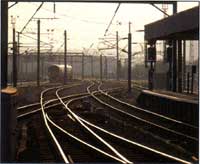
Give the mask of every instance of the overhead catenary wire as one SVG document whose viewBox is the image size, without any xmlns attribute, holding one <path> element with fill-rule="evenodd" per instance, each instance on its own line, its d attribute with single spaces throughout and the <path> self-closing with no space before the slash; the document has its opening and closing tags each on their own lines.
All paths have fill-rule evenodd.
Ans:
<svg viewBox="0 0 200 164">
<path fill-rule="evenodd" d="M 18 2 L 15 2 L 15 3 L 8 7 L 8 9 L 9 9 L 16 5 Z"/>
<path fill-rule="evenodd" d="M 29 38 L 37 41 L 37 39 L 33 37 L 27 35 L 23 33 L 20 34 L 22 35 Z M 46 45 L 53 46 L 51 44 L 40 40 L 40 42 Z"/>
<path fill-rule="evenodd" d="M 86 19 L 81 19 L 78 17 L 72 16 L 65 14 L 57 12 L 55 14 L 59 16 L 65 17 L 69 17 L 67 18 L 70 19 L 74 21 L 75 20 L 87 23 L 98 24 L 106 24 L 106 22 L 99 22 L 91 20 L 88 19 L 90 18 Z M 43 6 L 42 10 L 44 10 L 48 12 L 52 13 L 52 10 L 50 9 L 44 8 Z M 33 1 L 33 5 L 36 5 L 34 3 Z"/>
<path fill-rule="evenodd" d="M 168 17 L 171 15 L 168 14 L 164 11 L 155 5 L 156 4 L 151 3 L 150 4 L 161 12 Z"/>
<path fill-rule="evenodd" d="M 105 37 L 107 32 L 108 32 L 110 25 L 111 25 L 114 18 L 121 4 L 120 2 L 117 7 L 111 20 L 108 26 L 105 31 L 104 35 Z"/>
<path fill-rule="evenodd" d="M 42 2 L 39 7 L 38 7 L 34 13 L 25 25 L 20 32 L 21 34 L 27 26 L 36 14 L 40 9 L 44 3 L 45 2 Z"/>
</svg>

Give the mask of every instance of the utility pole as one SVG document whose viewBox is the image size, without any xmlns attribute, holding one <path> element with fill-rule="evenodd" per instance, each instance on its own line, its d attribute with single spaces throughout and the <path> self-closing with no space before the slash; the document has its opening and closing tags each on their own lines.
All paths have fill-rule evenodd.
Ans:
<svg viewBox="0 0 200 164">
<path fill-rule="evenodd" d="M 93 55 L 91 55 L 91 77 L 93 80 L 94 76 L 93 63 Z"/>
<path fill-rule="evenodd" d="M 42 56 L 41 59 L 41 70 L 42 68 L 41 73 L 41 78 L 43 82 L 44 78 L 44 56 Z"/>
<path fill-rule="evenodd" d="M 84 53 L 82 53 L 82 80 L 84 80 Z"/>
<path fill-rule="evenodd" d="M 173 89 L 172 87 L 173 92 L 176 92 L 177 88 L 176 82 L 177 76 L 177 58 L 176 54 L 177 56 L 176 51 L 177 47 L 176 44 L 176 40 L 173 40 L 173 57 L 172 58 L 173 62 L 172 60 L 173 68 L 173 77 L 172 75 L 173 83 Z M 173 4 L 173 14 L 177 13 L 177 3 L 176 0 Z"/>
<path fill-rule="evenodd" d="M 13 87 L 16 87 L 17 85 L 17 56 L 16 45 L 15 36 L 16 38 L 15 32 L 15 28 L 13 28 L 13 69 L 12 74 L 13 72 L 12 76 L 13 74 Z"/>
<path fill-rule="evenodd" d="M 16 153 L 16 141 L 17 137 L 16 132 L 16 122 L 17 122 L 16 118 L 16 114 L 17 96 L 17 89 L 14 88 L 12 89 L 7 88 L 7 84 L 8 56 L 8 1 L 1 1 L 1 53 L 1 110 L 0 121 L 1 127 L 0 131 L 2 135 L 1 134 L 0 141 L 1 145 L 0 160 L 1 163 L 9 163 L 15 161 Z"/>
<path fill-rule="evenodd" d="M 17 73 L 18 77 L 17 75 L 18 79 L 20 79 L 19 76 L 21 72 L 21 71 L 20 67 L 21 69 L 20 64 L 20 32 L 17 32 L 17 40 L 18 38 L 17 43 L 17 54 L 18 58 L 17 62 L 18 70 L 17 68 L 18 71 Z"/>
<path fill-rule="evenodd" d="M 118 63 L 119 59 L 119 50 L 118 41 L 119 43 L 118 36 L 118 31 L 116 31 L 116 57 L 117 61 L 116 66 L 116 80 L 119 80 L 119 61 Z"/>
<path fill-rule="evenodd" d="M 6 1 L 2 1 L 1 4 L 1 16 L 2 14 L 1 21 L 1 89 L 6 88 L 7 86 L 7 80 L 8 66 L 7 68 L 8 62 L 8 2 Z M 2 154 L 7 153 L 5 152 L 0 153 Z M 2 156 L 2 158 L 4 158 L 3 154 Z M 4 150 L 3 148 L 2 150 Z"/>
<path fill-rule="evenodd" d="M 38 29 L 38 33 L 37 31 L 38 36 L 36 37 L 38 37 L 37 42 L 37 86 L 40 86 L 40 20 L 37 21 Z"/>
<path fill-rule="evenodd" d="M 182 90 L 182 41 L 180 40 L 178 40 L 178 92 L 180 92 L 181 94 Z"/>
<path fill-rule="evenodd" d="M 100 54 L 100 81 L 102 81 L 102 54 Z"/>
<path fill-rule="evenodd" d="M 73 56 L 71 54 L 71 61 L 70 59 L 71 63 L 70 63 L 72 68 L 71 73 L 71 78 L 73 78 Z"/>
<path fill-rule="evenodd" d="M 131 39 L 132 41 L 131 30 L 131 24 L 129 21 L 129 26 L 128 41 L 128 93 L 131 93 L 131 58 L 132 50 L 131 52 L 132 47 L 131 49 L 131 41 L 132 43 Z"/>
<path fill-rule="evenodd" d="M 34 72 L 34 61 L 35 61 L 34 55 L 30 56 L 31 57 L 31 72 L 33 73 Z M 27 64 L 26 64 L 26 70 L 27 70 Z M 28 61 L 28 60 L 27 60 Z M 26 62 L 27 63 L 27 62 Z M 27 74 L 27 73 L 26 73 Z"/>
<path fill-rule="evenodd" d="M 107 78 L 107 56 L 105 56 L 105 67 L 104 71 L 105 73 L 104 72 L 105 78 L 106 80 Z"/>
<path fill-rule="evenodd" d="M 183 90 L 187 89 L 186 88 L 186 42 L 184 39 L 183 44 Z"/>
<path fill-rule="evenodd" d="M 64 34 L 64 86 L 66 84 L 67 80 L 67 33 L 65 29 Z"/>
<path fill-rule="evenodd" d="M 187 72 L 187 92 L 189 95 L 190 85 L 190 74 L 191 73 Z"/>
</svg>

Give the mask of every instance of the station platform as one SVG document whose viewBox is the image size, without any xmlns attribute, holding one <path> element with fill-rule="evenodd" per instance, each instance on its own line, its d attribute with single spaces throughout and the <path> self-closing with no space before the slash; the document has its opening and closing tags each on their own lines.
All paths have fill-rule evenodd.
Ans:
<svg viewBox="0 0 200 164">
<path fill-rule="evenodd" d="M 170 99 L 172 99 L 176 101 L 183 101 L 191 103 L 198 104 L 199 98 L 197 93 L 191 94 L 183 93 L 179 93 L 170 91 L 160 90 L 155 90 L 151 91 L 147 90 L 144 90 L 144 92 L 155 95 L 160 95 L 158 96 L 164 97 Z"/>
<path fill-rule="evenodd" d="M 143 90 L 139 96 L 137 100 L 138 105 L 141 107 L 151 111 L 154 112 L 161 114 L 174 119 L 188 123 L 193 125 L 198 126 L 199 122 L 199 99 L 198 94 L 190 94 L 173 92 L 169 91 L 159 90 L 152 90 L 154 91 L 147 90 Z"/>
</svg>

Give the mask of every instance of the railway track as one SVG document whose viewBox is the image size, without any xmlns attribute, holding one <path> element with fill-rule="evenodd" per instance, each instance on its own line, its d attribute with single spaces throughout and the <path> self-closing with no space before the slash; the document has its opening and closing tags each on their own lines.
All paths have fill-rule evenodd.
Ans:
<svg viewBox="0 0 200 164">
<path fill-rule="evenodd" d="M 104 93 L 100 86 L 98 89 L 99 92 L 100 90 L 101 94 L 99 98 L 104 100 L 104 102 L 110 102 L 111 105 L 116 107 L 123 108 L 125 112 L 127 112 L 131 114 L 133 114 L 138 117 L 143 118 L 146 120 L 151 121 L 158 125 L 162 125 L 162 126 L 167 128 L 168 129 L 172 129 L 170 130 L 175 132 L 173 133 L 176 133 L 191 139 L 199 141 L 198 140 L 198 127 L 180 121 L 164 116 L 160 114 L 155 113 L 148 110 L 143 109 L 138 107 L 122 101 L 106 93 Z"/>
<path fill-rule="evenodd" d="M 50 136 L 51 139 L 51 133 L 49 133 L 48 129 L 48 127 L 46 131 L 43 125 L 45 121 L 43 122 L 44 117 L 41 116 L 42 106 L 38 108 L 38 103 L 33 103 L 35 104 L 28 105 L 18 109 L 18 116 L 19 124 L 25 125 L 27 130 L 27 135 L 29 134 L 30 135 L 27 140 L 28 144 L 28 146 L 26 143 L 25 147 L 28 149 L 21 153 L 21 154 L 25 154 L 20 160 L 18 155 L 17 158 L 22 162 L 28 162 L 32 161 L 39 162 L 60 162 L 60 157 L 59 159 L 57 155 L 54 154 L 61 154 L 59 153 L 55 153 L 53 147 L 50 143 L 52 143 L 47 136 Z M 54 110 L 54 108 L 59 106 L 60 105 L 57 100 L 55 94 L 56 89 L 62 87 L 64 91 L 65 89 L 70 95 L 69 89 L 73 90 L 74 89 L 81 84 L 74 84 L 66 86 L 53 87 L 42 92 L 41 99 L 44 103 L 45 100 L 45 105 L 49 104 L 48 105 L 48 109 L 50 110 Z M 25 157 L 28 156 L 26 152 L 30 149 L 33 151 L 33 146 L 29 145 L 29 142 L 33 141 L 31 142 L 37 142 L 36 146 L 37 148 L 37 153 L 39 153 L 36 158 L 38 159 L 36 160 L 31 157 Z M 48 96 L 47 100 L 43 95 Z M 56 144 L 55 143 L 54 147 L 59 145 Z M 67 95 L 62 97 L 67 98 Z M 28 139 L 33 137 L 33 140 Z M 48 95 L 46 94 L 50 94 L 50 96 Z M 20 151 L 19 152 L 18 154 L 20 154 Z"/>
<path fill-rule="evenodd" d="M 48 133 L 56 148 L 58 153 L 62 160 L 67 163 L 80 162 L 119 162 L 123 163 L 142 162 L 174 162 L 189 163 L 192 161 L 191 159 L 187 160 L 188 156 L 184 158 L 177 157 L 144 145 L 138 142 L 133 141 L 128 135 L 124 137 L 120 135 L 122 131 L 120 131 L 121 127 L 116 127 L 117 124 L 121 126 L 122 123 L 123 125 L 122 129 L 131 128 L 138 130 L 129 125 L 124 125 L 124 122 L 117 121 L 111 117 L 108 119 L 104 116 L 99 115 L 95 113 L 93 117 L 94 123 L 89 122 L 88 120 L 83 118 L 90 117 L 91 111 L 88 113 L 80 113 L 76 109 L 74 113 L 72 110 L 73 106 L 82 103 L 83 98 L 84 100 L 95 96 L 108 95 L 107 92 L 101 90 L 99 85 L 94 85 L 94 84 L 87 87 L 87 92 L 83 91 L 82 93 L 76 94 L 71 93 L 67 96 L 63 96 L 62 92 L 66 89 L 62 87 L 56 88 L 55 87 L 44 91 L 41 94 L 41 109 L 39 108 L 32 111 L 38 112 L 42 110 L 42 114 L 45 124 Z M 109 126 L 107 122 L 103 126 L 101 121 L 98 127 L 98 119 L 102 117 L 103 122 L 110 121 Z M 24 115 L 31 115 L 32 110 L 31 112 L 27 112 L 18 117 L 23 119 Z M 48 91 L 51 96 L 47 99 L 43 97 Z M 79 115 L 75 114 L 76 111 Z M 54 108 L 56 105 L 56 111 Z M 81 161 L 77 159 L 83 159 Z M 112 113 L 108 115 L 112 115 Z"/>
<path fill-rule="evenodd" d="M 163 153 L 162 154 L 162 155 L 157 151 L 150 149 L 144 146 L 139 146 L 135 143 L 131 145 L 124 138 L 124 140 L 118 136 L 117 138 L 116 135 L 111 135 L 110 132 L 107 132 L 106 135 L 104 134 L 103 133 L 103 138 L 105 138 L 109 140 L 109 143 L 111 143 L 120 150 L 120 153 L 123 149 L 123 153 L 127 155 L 128 154 L 129 154 L 128 157 L 129 157 L 133 160 L 130 161 L 138 161 L 142 162 L 146 161 L 147 162 L 158 161 L 162 162 L 164 161 L 171 162 L 175 160 L 175 158 L 171 157 L 170 156 Z M 66 109 L 78 120 L 86 123 L 90 125 L 91 127 L 91 124 L 76 115 L 66 106 Z M 88 87 L 88 91 L 90 94 L 91 92 L 89 89 L 91 87 L 93 91 L 96 86 L 94 86 L 96 85 Z M 77 100 L 81 98 L 76 98 L 71 100 L 66 104 L 69 104 L 75 100 Z M 101 130 L 99 130 L 97 127 L 95 130 L 96 133 L 98 129 L 100 134 L 102 135 Z M 94 132 L 91 132 L 91 128 L 89 131 L 93 134 Z M 129 161 L 125 161 L 126 163 L 128 162 L 129 164 Z M 137 150 L 137 153 L 134 151 Z M 129 147 L 129 148 L 127 147 L 128 145 Z M 146 157 L 145 159 L 143 158 Z M 126 143 L 126 147 L 125 145 Z M 122 146 L 123 144 L 123 148 Z M 105 133 L 105 130 L 104 131 Z M 106 136 L 107 135 L 107 138 Z M 125 143 L 122 143 L 123 142 Z"/>
<path fill-rule="evenodd" d="M 140 127 L 142 123 L 142 128 L 154 133 L 163 138 L 164 138 L 170 143 L 178 145 L 186 149 L 187 151 L 195 156 L 198 156 L 197 151 L 198 153 L 198 128 L 182 122 L 168 118 L 146 110 L 142 109 L 121 101 L 103 92 L 99 87 L 99 92 L 100 90 L 101 94 L 95 95 L 95 91 L 92 98 L 94 98 L 99 102 L 105 106 L 106 106 L 126 116 L 126 119 L 130 118 L 130 122 L 132 120 L 133 124 L 139 123 L 136 125 Z"/>
<path fill-rule="evenodd" d="M 178 150 L 177 148 L 178 153 L 177 151 L 177 154 L 175 154 L 181 158 L 186 160 L 187 159 L 189 159 L 189 161 L 193 161 L 192 156 L 192 154 L 182 151 L 183 152 L 179 151 Z M 173 144 L 167 144 L 167 147 L 165 144 L 165 146 L 167 149 L 171 148 L 169 149 L 173 149 L 177 146 Z M 92 94 L 93 98 L 94 96 L 94 94 L 100 95 L 99 93 L 97 94 L 97 92 L 91 92 L 88 90 L 89 93 Z M 109 115 L 112 116 L 116 115 L 117 114 L 113 113 L 111 114 Z M 110 106 L 109 109 L 108 108 L 107 113 L 111 112 L 110 111 Z M 150 136 L 148 133 L 147 137 L 149 135 L 150 137 L 151 139 L 152 137 L 150 133 Z M 159 138 L 159 140 L 163 142 L 162 138 Z M 180 157 L 180 156 L 180 152 L 181 152 L 181 154 L 184 156 Z M 104 107 L 106 105 L 102 102 L 100 103 L 103 103 Z M 120 117 L 117 117 L 117 119 L 120 119 Z M 149 138 L 147 142 L 150 141 Z M 134 127 L 132 123 L 131 127 L 132 126 Z M 127 119 L 128 119 L 127 115 L 126 118 Z M 138 130 L 137 128 L 134 130 Z M 144 131 L 143 134 L 140 135 L 144 135 Z M 144 127 L 144 125 L 141 126 Z M 147 128 L 149 126 L 148 124 Z M 153 136 L 154 138 L 156 137 L 154 136 Z M 154 142 L 156 141 L 154 140 L 153 140 Z M 162 145 L 164 144 L 162 143 L 161 143 Z M 186 155 L 183 155 L 184 153 Z M 102 112 L 103 114 L 103 109 Z M 112 132 L 112 127 L 111 130 Z M 172 154 L 171 151 L 170 153 Z M 164 143 L 166 144 L 166 142 Z M 135 120 L 134 121 L 135 123 Z M 140 123 L 141 125 L 141 122 Z M 140 130 L 141 132 L 141 129 Z M 146 134 L 146 131 L 145 132 Z"/>
<path fill-rule="evenodd" d="M 103 139 L 100 137 L 87 126 L 83 123 L 72 113 L 71 113 L 69 109 L 68 112 L 72 115 L 69 117 L 75 117 L 73 118 L 77 121 L 75 123 L 73 119 L 72 119 L 71 123 L 68 122 L 68 129 L 74 130 L 77 131 L 74 129 L 79 129 L 78 133 L 74 134 L 70 133 L 66 130 L 66 123 L 63 128 L 57 124 L 62 124 L 60 121 L 61 117 L 60 116 L 64 114 L 61 111 L 53 111 L 53 114 L 49 113 L 50 112 L 45 112 L 45 105 L 48 103 L 42 102 L 43 96 L 46 91 L 44 91 L 41 95 L 41 105 L 46 127 L 47 127 L 49 132 L 54 140 L 55 143 L 58 143 L 58 139 L 57 141 L 56 138 L 59 138 L 63 144 L 57 144 L 56 145 L 64 161 L 67 162 L 67 157 L 71 156 L 70 157 L 71 160 L 75 161 L 77 160 L 74 156 L 77 156 L 77 152 L 74 154 L 67 155 L 67 156 L 62 153 L 65 152 L 74 152 L 70 150 L 75 148 L 71 145 L 66 145 L 66 142 L 62 142 L 63 140 L 62 136 L 65 134 L 72 138 L 73 139 L 79 142 L 79 149 L 84 149 L 80 155 L 80 151 L 78 154 L 79 158 L 78 158 L 80 161 L 80 156 L 83 156 L 82 161 L 80 162 L 88 162 L 88 157 L 89 155 L 91 161 L 93 161 L 92 159 L 94 158 L 94 153 L 92 153 L 94 150 L 96 151 L 95 156 L 95 162 L 99 158 L 99 162 L 106 161 L 112 162 L 115 161 L 125 163 L 129 163 L 131 162 L 125 159 L 125 158 Z M 64 106 L 66 106 L 58 93 L 64 88 L 60 88 L 56 90 L 56 94 L 58 98 Z M 54 127 L 61 131 L 59 131 L 59 136 L 57 132 L 55 134 Z M 89 148 L 90 153 L 87 152 L 85 148 L 82 148 L 83 146 Z M 54 122 L 50 119 L 48 115 L 51 115 L 49 116 L 54 118 Z M 55 119 L 55 115 L 59 115 L 58 119 Z M 61 148 L 60 149 L 61 145 L 63 146 L 61 147 L 65 150 L 64 152 Z M 66 117 L 70 115 L 68 114 L 67 116 L 65 112 Z M 93 142 L 93 145 L 90 143 L 89 142 Z M 97 144 L 100 148 L 96 147 Z M 49 123 L 52 123 L 50 127 Z M 91 156 L 91 152 L 93 155 L 93 156 Z M 58 113 L 62 113 L 61 115 Z M 52 128 L 51 126 L 55 126 Z M 67 136 L 65 136 L 64 141 L 66 137 Z M 84 161 L 83 159 L 87 159 Z M 115 154 L 116 156 L 112 155 Z M 84 135 L 81 134 L 84 133 Z M 81 129 L 82 131 L 79 130 Z M 112 154 L 110 153 L 113 152 Z"/>
</svg>

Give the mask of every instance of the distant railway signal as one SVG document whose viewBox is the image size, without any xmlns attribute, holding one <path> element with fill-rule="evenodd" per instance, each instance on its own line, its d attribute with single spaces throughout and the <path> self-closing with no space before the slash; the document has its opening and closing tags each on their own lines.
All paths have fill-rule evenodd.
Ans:
<svg viewBox="0 0 200 164">
<path fill-rule="evenodd" d="M 148 62 L 156 62 L 156 49 L 155 45 L 149 45 L 151 46 L 147 48 L 147 55 L 148 53 L 147 58 Z"/>
<path fill-rule="evenodd" d="M 172 47 L 167 47 L 167 52 L 166 50 L 167 54 L 167 62 L 170 62 L 171 64 L 172 60 L 172 55 L 173 51 Z"/>
</svg>

